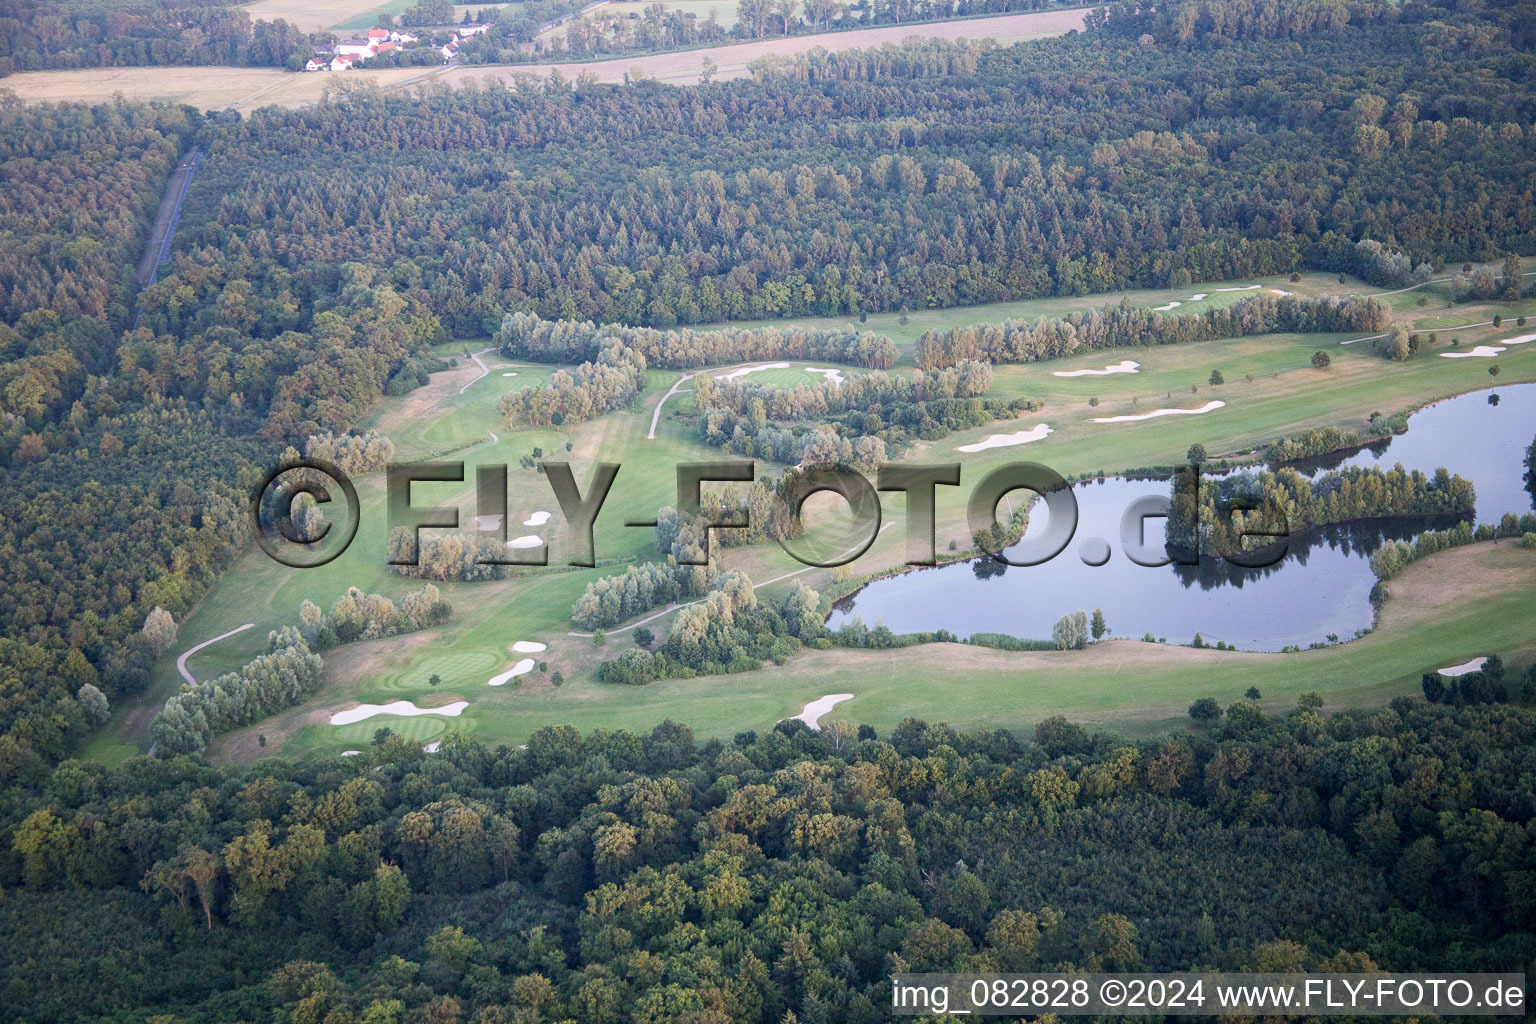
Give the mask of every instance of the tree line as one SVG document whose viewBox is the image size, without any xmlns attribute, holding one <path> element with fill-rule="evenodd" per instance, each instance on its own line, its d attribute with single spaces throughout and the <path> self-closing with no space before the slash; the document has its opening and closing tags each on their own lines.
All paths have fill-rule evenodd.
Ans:
<svg viewBox="0 0 1536 1024">
<path fill-rule="evenodd" d="M 915 375 L 862 374 L 849 379 L 789 387 L 759 384 L 747 379 L 720 383 L 701 373 L 695 377 L 694 400 L 700 413 L 696 430 L 703 441 L 745 456 L 811 467 L 852 467 L 867 471 L 884 466 L 891 446 L 899 453 L 911 440 L 933 440 L 953 432 L 1014 416 L 1033 405 L 1026 399 L 987 398 L 994 377 L 989 362 L 966 360 L 956 366 L 926 370 Z"/>
<path fill-rule="evenodd" d="M 1433 705 L 1415 697 L 1327 716 L 1309 702 L 1246 701 L 1243 711 L 1192 734 L 1130 740 L 1055 717 L 1029 730 L 962 730 L 911 719 L 880 729 L 832 716 L 815 732 L 794 721 L 706 741 L 671 721 L 646 732 L 543 727 L 521 749 L 450 738 L 435 755 L 384 728 L 360 756 L 216 768 L 191 757 L 132 760 L 118 767 L 68 760 L 31 783 L 0 811 L 0 969 L 11 1019 L 34 1023 L 129 1014 L 291 1020 L 578 1019 L 626 1024 L 672 1017 L 771 1024 L 786 1020 L 885 1020 L 893 959 L 913 971 L 1151 970 L 1470 971 L 1505 962 L 1530 944 L 1531 807 L 1524 790 L 1536 714 L 1512 704 Z"/>
<path fill-rule="evenodd" d="M 286 627 L 269 635 L 269 650 L 235 672 L 225 674 L 170 698 L 152 723 L 150 733 L 158 747 L 169 755 L 202 751 L 214 735 L 252 723 L 280 709 L 297 704 L 318 689 L 323 677 L 323 662 L 294 627 Z"/>
<path fill-rule="evenodd" d="M 850 328 L 756 327 L 687 328 L 664 330 L 561 320 L 545 320 L 534 314 L 519 312 L 506 315 L 495 338 L 503 357 L 557 363 L 592 361 L 616 365 L 629 361 L 643 368 L 685 369 L 761 360 L 795 360 L 824 361 L 884 370 L 896 364 L 899 354 L 890 338 Z"/>
<path fill-rule="evenodd" d="M 1388 311 L 1376 298 L 1327 296 L 1318 298 L 1254 295 L 1227 306 L 1171 316 L 1145 307 L 1132 306 L 1128 301 L 1059 318 L 1039 317 L 1031 323 L 1009 319 L 998 323 L 927 331 L 918 340 L 914 359 L 921 368 L 952 366 L 963 360 L 983 360 L 990 363 L 1019 363 L 1062 358 L 1076 353 L 1139 345 L 1148 347 L 1279 332 L 1319 333 L 1381 330 L 1388 321 Z"/>
<path fill-rule="evenodd" d="M 329 34 L 309 35 L 283 20 L 253 20 L 247 11 L 227 0 L 129 0 L 0 0 L 0 21 L 8 27 L 0 35 L 0 77 L 26 71 L 123 66 L 206 65 L 268 66 L 299 70 L 315 45 L 330 39 Z"/>
<path fill-rule="evenodd" d="M 1444 516 L 1471 517 L 1476 509 L 1473 484 L 1441 467 L 1431 477 L 1418 470 L 1408 472 L 1399 464 L 1386 471 L 1376 466 L 1335 469 L 1312 478 L 1288 467 L 1276 471 L 1242 472 L 1221 478 L 1200 479 L 1195 487 L 1188 472 L 1174 476 L 1166 536 L 1169 547 L 1230 558 L 1274 544 L 1277 536 L 1298 533 L 1317 526 L 1360 520 L 1397 517 Z"/>
</svg>

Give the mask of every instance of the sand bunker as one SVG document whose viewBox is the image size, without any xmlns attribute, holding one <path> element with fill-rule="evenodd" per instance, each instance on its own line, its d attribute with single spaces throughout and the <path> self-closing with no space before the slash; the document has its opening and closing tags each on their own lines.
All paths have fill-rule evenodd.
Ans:
<svg viewBox="0 0 1536 1024">
<path fill-rule="evenodd" d="M 1481 670 L 1486 662 L 1486 657 L 1478 657 L 1459 665 L 1438 669 L 1439 674 L 1443 676 L 1455 677 Z"/>
<path fill-rule="evenodd" d="M 1536 333 L 1526 334 L 1506 339 L 1499 342 L 1500 345 L 1519 345 L 1528 343 L 1536 340 Z"/>
<path fill-rule="evenodd" d="M 716 375 L 716 379 L 723 380 L 728 382 L 759 370 L 776 369 L 788 369 L 790 364 L 786 362 L 775 362 L 755 366 L 739 368 L 727 374 Z"/>
<path fill-rule="evenodd" d="M 1044 438 L 1054 431 L 1047 424 L 1041 423 L 1029 429 L 1010 434 L 993 434 L 981 442 L 958 447 L 958 451 L 972 453 L 994 448 L 1014 446 L 1044 439 Z"/>
<path fill-rule="evenodd" d="M 359 750 L 346 750 L 341 752 L 339 756 L 344 757 L 349 757 L 360 756 L 362 752 Z"/>
<path fill-rule="evenodd" d="M 1110 365 L 1102 369 L 1086 369 L 1070 371 L 1054 371 L 1053 376 L 1064 377 L 1099 376 L 1123 373 L 1137 373 L 1141 364 L 1132 360 L 1125 360 L 1119 363 Z"/>
<path fill-rule="evenodd" d="M 514 377 L 518 375 L 516 371 L 512 372 L 505 372 L 501 375 L 504 377 Z"/>
<path fill-rule="evenodd" d="M 1218 292 L 1235 292 L 1261 289 L 1264 286 L 1257 284 L 1239 287 L 1226 287 L 1214 289 Z"/>
<path fill-rule="evenodd" d="M 513 678 L 532 671 L 536 664 L 533 658 L 525 658 L 516 663 L 513 668 L 497 675 L 487 681 L 487 685 L 495 687 L 504 685 Z"/>
<path fill-rule="evenodd" d="M 511 648 L 518 653 L 539 653 L 544 651 L 548 648 L 546 644 L 537 642 L 520 640 L 513 643 Z"/>
<path fill-rule="evenodd" d="M 423 715 L 441 715 L 456 718 L 468 705 L 468 701 L 459 701 L 444 706 L 432 708 L 418 708 L 412 701 L 399 700 L 385 705 L 365 704 L 333 714 L 330 720 L 331 725 L 345 725 L 365 720 L 378 715 L 388 715 L 409 717 Z"/>
<path fill-rule="evenodd" d="M 1444 358 L 1466 358 L 1479 357 L 1492 358 L 1505 351 L 1504 347 L 1480 345 L 1466 352 L 1444 352 L 1439 354 Z"/>
<path fill-rule="evenodd" d="M 507 542 L 507 546 L 516 549 L 520 549 L 537 548 L 543 544 L 543 539 L 536 535 L 526 535 L 512 539 Z"/>
<path fill-rule="evenodd" d="M 840 387 L 846 381 L 839 368 L 820 368 L 805 366 L 806 372 L 824 375 L 823 376 L 836 387 Z"/>
<path fill-rule="evenodd" d="M 1179 301 L 1172 301 L 1167 304 L 1161 306 L 1153 307 L 1154 311 L 1168 311 L 1173 309 L 1182 305 L 1183 303 Z"/>
<path fill-rule="evenodd" d="M 1208 293 L 1197 293 L 1192 295 L 1190 301 L 1200 301 L 1208 298 Z"/>
<path fill-rule="evenodd" d="M 493 514 L 491 515 L 480 515 L 475 517 L 475 527 L 478 532 L 494 532 L 500 530 L 502 514 Z"/>
<path fill-rule="evenodd" d="M 1214 400 L 1197 409 L 1160 409 L 1149 413 L 1136 415 L 1126 415 L 1103 418 L 1095 418 L 1092 422 L 1101 423 L 1113 423 L 1142 421 L 1164 416 L 1177 415 L 1200 415 L 1224 407 L 1226 403 L 1218 400 Z"/>
<path fill-rule="evenodd" d="M 819 729 L 819 719 L 830 711 L 835 705 L 854 698 L 854 694 L 844 693 L 825 696 L 805 705 L 804 709 L 800 715 L 794 717 L 799 720 L 805 722 L 808 727 L 814 730 Z"/>
<path fill-rule="evenodd" d="M 551 513 L 544 511 L 535 511 L 528 519 L 524 520 L 522 525 L 532 527 L 542 526 L 549 520 Z"/>
<path fill-rule="evenodd" d="M 1278 296 L 1283 297 L 1293 295 L 1293 292 L 1275 288 L 1269 288 L 1270 291 Z"/>
<path fill-rule="evenodd" d="M 442 740 L 437 740 L 424 745 L 422 749 L 427 753 L 435 753 L 439 751 Z"/>
</svg>

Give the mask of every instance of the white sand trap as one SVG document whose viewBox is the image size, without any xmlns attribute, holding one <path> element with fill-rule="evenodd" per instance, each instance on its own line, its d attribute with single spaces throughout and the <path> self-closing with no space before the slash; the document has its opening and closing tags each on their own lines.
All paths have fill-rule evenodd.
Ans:
<svg viewBox="0 0 1536 1024">
<path fill-rule="evenodd" d="M 1086 369 L 1070 371 L 1054 371 L 1053 376 L 1065 377 L 1100 376 L 1124 373 L 1138 373 L 1140 364 L 1133 360 L 1125 360 L 1119 363 L 1110 365 L 1102 369 Z"/>
<path fill-rule="evenodd" d="M 536 535 L 525 535 L 513 539 L 507 542 L 507 546 L 516 549 L 520 549 L 537 548 L 543 544 L 543 539 Z"/>
<path fill-rule="evenodd" d="M 341 752 L 339 756 L 344 757 L 351 757 L 360 756 L 362 752 L 359 750 L 346 750 Z"/>
<path fill-rule="evenodd" d="M 433 741 L 423 746 L 423 751 L 427 753 L 435 753 L 439 751 L 442 740 Z"/>
<path fill-rule="evenodd" d="M 1136 415 L 1127 415 L 1103 418 L 1095 418 L 1093 422 L 1104 423 L 1137 422 L 1170 415 L 1200 415 L 1224 407 L 1226 403 L 1218 400 L 1214 400 L 1197 409 L 1160 409 L 1149 413 Z"/>
<path fill-rule="evenodd" d="M 1192 295 L 1190 301 L 1200 301 L 1208 298 L 1208 293 L 1197 293 Z"/>
<path fill-rule="evenodd" d="M 1218 292 L 1235 292 L 1261 289 L 1264 286 L 1257 284 L 1239 287 L 1226 287 L 1214 289 Z"/>
<path fill-rule="evenodd" d="M 801 714 L 793 717 L 799 720 L 805 722 L 808 727 L 814 730 L 819 730 L 819 719 L 830 711 L 835 705 L 854 698 L 854 694 L 845 693 L 828 695 L 806 704 Z"/>
<path fill-rule="evenodd" d="M 1268 290 L 1280 297 L 1290 296 L 1294 294 L 1293 292 L 1275 288 L 1271 288 Z"/>
<path fill-rule="evenodd" d="M 487 681 L 487 685 L 494 687 L 502 686 L 513 678 L 532 671 L 536 664 L 534 659 L 526 658 L 517 662 L 512 669 L 494 676 Z"/>
<path fill-rule="evenodd" d="M 1536 333 L 1526 334 L 1502 340 L 1499 344 L 1508 346 L 1525 344 L 1536 340 Z"/>
<path fill-rule="evenodd" d="M 1029 429 L 1010 434 L 993 434 L 981 442 L 958 447 L 958 451 L 970 453 L 978 452 L 994 448 L 1006 447 L 1029 443 L 1043 439 L 1054 431 L 1047 424 L 1041 423 Z"/>
<path fill-rule="evenodd" d="M 539 653 L 547 650 L 547 645 L 543 643 L 530 641 L 524 641 L 520 640 L 513 643 L 512 648 L 517 653 Z"/>
<path fill-rule="evenodd" d="M 1444 358 L 1468 358 L 1477 357 L 1492 358 L 1505 351 L 1504 347 L 1480 345 L 1466 352 L 1443 352 L 1439 355 Z"/>
<path fill-rule="evenodd" d="M 821 374 L 831 383 L 837 387 L 841 387 L 845 380 L 839 368 L 818 368 L 806 366 L 806 371 L 810 373 Z"/>
<path fill-rule="evenodd" d="M 1154 311 L 1168 311 L 1173 309 L 1182 305 L 1183 303 L 1179 301 L 1172 301 L 1167 304 L 1161 306 L 1153 307 Z"/>
<path fill-rule="evenodd" d="M 786 362 L 775 362 L 755 366 L 739 368 L 727 374 L 716 375 L 716 379 L 724 380 L 728 382 L 756 371 L 771 369 L 788 369 L 790 364 Z"/>
<path fill-rule="evenodd" d="M 1456 677 L 1481 670 L 1486 662 L 1486 657 L 1478 657 L 1459 665 L 1438 669 L 1439 674 L 1443 676 Z"/>
<path fill-rule="evenodd" d="M 441 715 L 456 718 L 468 705 L 468 701 L 459 701 L 444 706 L 432 708 L 419 708 L 412 701 L 398 700 L 385 705 L 365 704 L 338 712 L 331 716 L 330 725 L 343 725 L 355 723 L 379 715 L 387 715 L 408 717 L 424 715 Z"/>
<path fill-rule="evenodd" d="M 501 375 L 504 377 L 514 377 L 518 375 L 518 373 L 514 371 L 515 372 L 505 372 Z"/>
<path fill-rule="evenodd" d="M 524 520 L 522 525 L 532 527 L 542 526 L 549 520 L 551 513 L 544 511 L 535 511 L 528 519 Z"/>
<path fill-rule="evenodd" d="M 475 517 L 475 527 L 478 532 L 494 532 L 500 529 L 502 516 L 501 514 L 493 514 L 491 515 L 480 515 Z"/>
</svg>

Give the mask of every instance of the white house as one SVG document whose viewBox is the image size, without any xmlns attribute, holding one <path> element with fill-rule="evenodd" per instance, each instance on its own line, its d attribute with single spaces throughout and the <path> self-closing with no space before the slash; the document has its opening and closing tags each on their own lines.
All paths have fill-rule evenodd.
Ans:
<svg viewBox="0 0 1536 1024">
<path fill-rule="evenodd" d="M 325 70 L 330 70 L 330 60 L 324 56 L 317 55 L 309 60 L 305 67 L 305 71 L 309 72 L 313 72 Z"/>
<path fill-rule="evenodd" d="M 342 53 L 337 55 L 332 61 L 330 65 L 330 70 L 335 71 L 347 70 L 352 68 L 357 64 L 357 59 L 351 54 Z"/>
<path fill-rule="evenodd" d="M 419 36 L 402 30 L 394 30 L 389 33 L 389 40 L 397 44 L 402 45 L 419 41 Z"/>
<path fill-rule="evenodd" d="M 491 26 L 487 23 L 478 23 L 459 26 L 457 32 L 460 38 L 468 38 L 486 33 Z"/>
<path fill-rule="evenodd" d="M 439 49 L 441 53 L 445 63 L 451 63 L 457 56 L 459 47 L 459 43 L 457 39 L 453 39 Z"/>
<path fill-rule="evenodd" d="M 335 51 L 338 56 L 345 55 L 352 57 L 366 57 L 371 55 L 375 52 L 373 43 L 365 39 L 351 39 L 342 41 L 336 44 Z"/>
<path fill-rule="evenodd" d="M 367 33 L 367 37 L 370 42 L 376 44 L 390 39 L 390 32 L 382 28 L 372 28 Z"/>
</svg>

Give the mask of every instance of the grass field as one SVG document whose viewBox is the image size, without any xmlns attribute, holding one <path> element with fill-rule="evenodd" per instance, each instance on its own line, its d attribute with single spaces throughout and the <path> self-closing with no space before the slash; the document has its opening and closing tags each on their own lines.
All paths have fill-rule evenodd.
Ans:
<svg viewBox="0 0 1536 1024">
<path fill-rule="evenodd" d="M 826 692 L 856 692 L 833 716 L 888 726 L 908 714 L 965 724 L 1024 725 L 1056 712 L 1134 730 L 1177 721 L 1194 694 L 1230 699 L 1251 684 L 1278 700 L 1317 688 L 1336 705 L 1410 691 L 1423 670 L 1491 650 L 1530 658 L 1527 610 L 1536 594 L 1536 558 L 1508 543 L 1453 552 L 1422 564 L 1396 583 L 1383 626 L 1362 641 L 1303 655 L 1230 654 L 1118 642 L 1088 652 L 1017 655 L 970 647 L 931 646 L 894 653 L 838 651 L 802 655 L 786 667 L 715 680 L 670 681 L 639 688 L 600 685 L 592 669 L 633 641 L 614 635 L 603 650 L 570 633 L 570 607 L 589 581 L 620 569 L 571 569 L 560 517 L 537 531 L 551 541 L 550 565 L 500 582 L 441 585 L 456 614 L 443 629 L 341 648 L 326 655 L 327 685 L 307 704 L 215 741 L 211 755 L 232 760 L 358 749 L 380 725 L 419 733 L 423 743 L 455 730 L 498 742 L 520 741 L 541 724 L 646 728 L 667 716 L 692 723 L 703 737 L 769 725 Z M 909 462 L 962 461 L 964 482 L 1022 456 L 1077 475 L 1179 461 L 1190 443 L 1201 440 L 1219 458 L 1316 425 L 1360 426 L 1374 410 L 1389 414 L 1488 385 L 1488 360 L 1444 360 L 1427 351 L 1404 363 L 1388 363 L 1343 335 L 1272 335 L 1183 346 L 1098 352 L 1047 363 L 997 367 L 994 394 L 1043 402 L 1041 411 L 920 445 L 906 456 Z M 532 511 L 559 511 L 546 480 L 517 462 L 536 447 L 574 462 L 583 487 L 594 461 L 623 466 L 595 531 L 600 559 L 655 559 L 652 531 L 622 525 L 676 502 L 673 468 L 680 461 L 717 461 L 721 453 L 693 439 L 694 406 L 686 386 L 666 402 L 655 440 L 646 440 L 655 404 L 683 374 L 649 370 L 645 397 L 634 407 L 569 430 L 509 430 L 494 411 L 501 394 L 546 380 L 555 367 L 512 363 L 485 352 L 486 375 L 463 353 L 486 345 L 460 342 L 438 350 L 458 363 L 410 395 L 383 400 L 362 427 L 382 430 L 396 442 L 399 459 L 448 458 L 467 461 L 466 483 L 417 485 L 415 504 L 457 503 L 466 525 L 473 510 L 473 465 L 509 465 L 511 536 Z M 250 551 L 181 626 L 176 652 L 250 621 L 258 626 L 196 653 L 187 664 L 199 679 L 236 668 L 264 648 L 269 630 L 294 622 L 303 598 L 327 608 L 349 585 L 399 598 L 420 584 L 386 571 L 382 473 L 357 480 L 364 513 L 357 540 L 343 557 L 320 569 L 294 571 Z M 102 760 L 120 760 L 143 748 L 154 712 L 181 684 L 168 656 L 141 701 L 125 701 L 85 751 Z M 825 587 L 832 573 L 806 569 L 775 546 L 725 550 L 720 563 L 746 571 L 770 600 L 797 581 Z M 902 341 L 907 350 L 921 327 L 1063 312 L 1120 295 L 913 313 Z M 462 699 L 472 703 L 460 718 L 377 719 L 341 728 L 328 725 L 329 714 L 356 701 L 381 703 L 399 698 L 427 705 Z M 1510 323 L 1455 332 L 1463 347 L 1513 335 L 1515 315 L 1536 315 L 1536 300 L 1522 303 L 1462 305 L 1449 312 L 1461 322 L 1480 323 L 1501 312 Z M 957 446 L 1045 421 L 1056 432 L 1026 448 L 959 454 Z M 940 492 L 938 540 L 968 546 L 963 487 Z M 509 647 L 517 639 L 547 643 L 539 670 L 495 690 L 484 682 L 518 660 Z M 891 529 L 849 570 L 862 576 L 902 562 L 905 531 Z M 1202 404 L 1215 397 L 1228 405 L 1207 415 L 1096 425 L 1093 418 Z M 1536 381 L 1536 343 L 1501 354 L 1499 383 Z M 1392 298 L 1402 320 L 1447 316 L 1434 285 L 1426 308 L 1410 293 Z M 1128 358 L 1143 364 L 1137 374 L 1063 379 L 1054 371 L 1101 367 Z M 758 371 L 748 379 L 783 384 L 821 381 L 793 360 L 790 368 Z M 1436 606 L 1434 584 L 1465 573 L 1475 583 Z M 1362 290 L 1313 274 L 1289 291 Z M 1126 295 L 1133 304 L 1165 305 L 1175 294 L 1155 291 Z M 1178 291 L 1224 301 L 1246 294 L 1198 286 Z M 901 495 L 884 495 L 888 522 L 903 522 Z M 1335 362 L 1323 372 L 1309 366 L 1314 350 L 1328 349 Z M 1226 384 L 1207 385 L 1211 369 L 1222 369 Z"/>
<path fill-rule="evenodd" d="M 722 30 L 728 31 L 738 23 L 739 0 L 662 0 L 661 4 L 666 10 L 694 16 L 699 24 L 705 23 L 713 11 Z M 614 0 L 606 6 L 581 16 L 589 21 L 604 18 L 641 18 L 655 0 Z M 539 39 L 546 40 L 564 37 L 568 20 L 540 34 Z"/>
<path fill-rule="evenodd" d="M 336 27 L 355 28 L 373 28 L 380 13 L 396 14 L 413 4 L 412 0 L 312 0 L 258 0 L 245 8 L 253 20 L 275 21 L 281 19 L 307 33 L 323 32 Z"/>
</svg>

